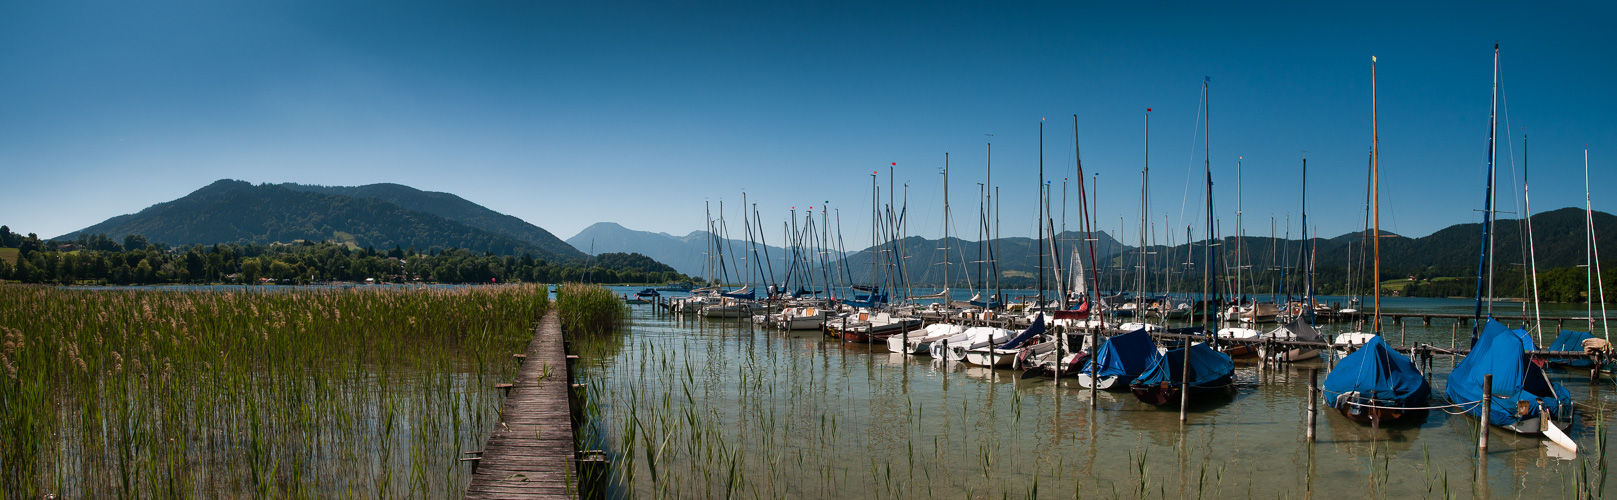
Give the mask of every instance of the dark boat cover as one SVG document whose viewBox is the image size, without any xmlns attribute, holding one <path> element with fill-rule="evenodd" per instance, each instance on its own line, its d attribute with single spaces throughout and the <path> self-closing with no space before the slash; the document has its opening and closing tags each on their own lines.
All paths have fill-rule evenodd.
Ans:
<svg viewBox="0 0 1617 500">
<path fill-rule="evenodd" d="M 635 294 L 638 296 L 647 297 L 657 297 L 661 295 L 655 290 L 651 288 L 647 288 Z"/>
<path fill-rule="evenodd" d="M 1130 381 L 1138 377 L 1161 356 L 1152 338 L 1144 328 L 1132 332 L 1111 337 L 1106 340 L 1097 351 L 1093 370 L 1096 377 L 1118 376 Z M 1091 367 L 1087 362 L 1083 368 L 1083 373 L 1091 373 Z"/>
<path fill-rule="evenodd" d="M 1284 332 L 1289 332 L 1294 339 L 1299 341 L 1318 342 L 1324 341 L 1323 338 L 1312 325 L 1299 318 L 1283 325 L 1268 333 L 1273 336 L 1282 337 Z"/>
<path fill-rule="evenodd" d="M 1323 388 L 1327 404 L 1334 407 L 1338 398 L 1345 393 L 1358 392 L 1361 398 L 1374 400 L 1378 406 L 1385 406 L 1405 408 L 1425 407 L 1430 395 L 1430 386 L 1410 359 L 1389 347 L 1379 335 L 1372 338 L 1355 351 L 1339 361 L 1325 379 Z"/>
<path fill-rule="evenodd" d="M 1510 425 L 1520 420 L 1538 417 L 1539 404 L 1555 413 L 1563 405 L 1571 405 L 1570 393 L 1565 387 L 1550 381 L 1539 367 L 1528 358 L 1525 352 L 1537 349 L 1526 330 L 1513 330 L 1490 318 L 1487 322 L 1471 352 L 1456 366 L 1447 379 L 1446 396 L 1452 403 L 1463 404 L 1483 400 L 1482 388 L 1485 375 L 1492 374 L 1493 378 L 1489 420 L 1494 425 Z M 1527 415 L 1518 415 L 1518 404 L 1521 400 L 1529 403 Z M 1482 405 L 1473 405 L 1466 411 L 1474 416 L 1481 416 Z"/>
<path fill-rule="evenodd" d="M 1036 336 L 1041 335 L 1046 331 L 1044 316 L 1040 313 L 1030 327 L 1017 335 L 999 347 L 1001 349 L 1015 349 L 1021 346 L 1026 342 Z"/>
<path fill-rule="evenodd" d="M 1215 351 L 1205 343 L 1197 343 L 1189 347 L 1189 373 L 1187 379 L 1181 374 L 1185 364 L 1185 349 L 1177 349 L 1156 357 L 1141 375 L 1133 381 L 1131 385 L 1142 386 L 1156 385 L 1166 382 L 1174 386 L 1180 385 L 1181 380 L 1186 380 L 1191 388 L 1207 388 L 1226 385 L 1233 374 L 1234 365 L 1229 355 Z"/>
<path fill-rule="evenodd" d="M 1583 351 L 1582 341 L 1594 337 L 1589 333 L 1563 330 L 1546 350 L 1553 351 Z M 1588 358 L 1557 358 L 1549 360 L 1565 366 L 1578 367 L 1588 367 L 1593 364 Z"/>
<path fill-rule="evenodd" d="M 725 297 L 746 300 L 755 300 L 755 292 L 750 290 L 745 293 L 723 293 L 719 294 Z"/>
</svg>

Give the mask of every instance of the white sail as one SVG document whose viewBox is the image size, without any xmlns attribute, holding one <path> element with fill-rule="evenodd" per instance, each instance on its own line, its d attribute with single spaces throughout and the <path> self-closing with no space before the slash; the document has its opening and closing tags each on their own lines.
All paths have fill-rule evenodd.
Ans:
<svg viewBox="0 0 1617 500">
<path fill-rule="evenodd" d="M 1087 295 L 1088 292 L 1085 277 L 1085 272 L 1082 261 L 1079 257 L 1078 252 L 1074 251 L 1071 254 L 1071 258 L 1073 273 L 1073 286 L 1072 290 L 1079 296 Z"/>
</svg>

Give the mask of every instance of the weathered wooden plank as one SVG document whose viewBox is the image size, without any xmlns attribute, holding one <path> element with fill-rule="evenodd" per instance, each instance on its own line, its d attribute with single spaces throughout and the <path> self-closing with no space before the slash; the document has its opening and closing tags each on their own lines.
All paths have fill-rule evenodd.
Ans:
<svg viewBox="0 0 1617 500">
<path fill-rule="evenodd" d="M 501 413 L 502 423 L 492 432 L 463 498 L 568 498 L 577 496 L 570 400 L 571 385 L 567 377 L 567 362 L 556 312 L 552 310 L 542 321 L 526 352 L 519 357 L 523 362 L 515 381 L 511 382 Z M 547 367 L 550 373 L 541 379 Z"/>
</svg>

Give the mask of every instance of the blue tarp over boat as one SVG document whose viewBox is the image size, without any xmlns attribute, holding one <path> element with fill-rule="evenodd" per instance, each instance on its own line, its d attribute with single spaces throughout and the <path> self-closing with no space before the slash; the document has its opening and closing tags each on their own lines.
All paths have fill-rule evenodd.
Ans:
<svg viewBox="0 0 1617 500">
<path fill-rule="evenodd" d="M 724 297 L 733 298 L 745 300 L 755 300 L 755 293 L 749 289 L 746 293 L 720 293 Z"/>
<path fill-rule="evenodd" d="M 1563 386 L 1550 382 L 1539 366 L 1528 358 L 1525 352 L 1537 349 L 1531 338 L 1525 330 L 1513 330 L 1490 318 L 1484 327 L 1471 351 L 1454 369 L 1448 377 L 1445 395 L 1452 403 L 1463 404 L 1482 400 L 1484 376 L 1489 374 L 1493 375 L 1492 396 L 1489 407 L 1489 422 L 1496 425 L 1507 425 L 1539 416 L 1539 403 L 1552 412 L 1552 416 L 1563 414 L 1556 411 L 1563 405 L 1571 405 L 1570 392 Z M 1529 403 L 1527 415 L 1518 415 L 1518 404 L 1521 400 Z M 1466 411 L 1474 416 L 1481 416 L 1482 405 L 1473 405 Z"/>
<path fill-rule="evenodd" d="M 1189 348 L 1188 378 L 1183 376 L 1186 349 L 1177 349 L 1156 357 L 1141 375 L 1133 381 L 1131 385 L 1142 386 L 1156 385 L 1166 382 L 1173 386 L 1178 386 L 1184 379 L 1192 389 L 1204 389 L 1220 387 L 1228 385 L 1232 379 L 1234 365 L 1229 355 L 1215 351 L 1205 343 L 1196 343 Z"/>
<path fill-rule="evenodd" d="M 1384 406 L 1403 408 L 1425 407 L 1430 395 L 1430 387 L 1419 370 L 1408 357 L 1395 351 L 1378 335 L 1339 361 L 1325 379 L 1323 387 L 1327 405 L 1338 408 L 1338 399 L 1344 395 L 1357 392 L 1361 402 Z"/>
<path fill-rule="evenodd" d="M 1582 340 L 1593 338 L 1592 333 L 1563 330 L 1546 350 L 1553 351 L 1583 351 Z M 1549 360 L 1560 365 L 1575 367 L 1588 367 L 1592 365 L 1592 361 L 1585 358 L 1558 358 Z"/>
<path fill-rule="evenodd" d="M 1151 336 L 1143 328 L 1132 332 L 1111 337 L 1104 342 L 1097 351 L 1093 375 L 1097 377 L 1117 376 L 1127 380 L 1132 380 L 1140 376 L 1160 355 Z M 1087 362 L 1082 369 L 1082 373 L 1091 373 L 1092 369 Z"/>
<path fill-rule="evenodd" d="M 1037 317 L 1031 326 L 1010 340 L 998 347 L 1001 349 L 1015 349 L 1022 346 L 1026 342 L 1036 336 L 1041 335 L 1046 331 L 1046 328 L 1043 314 L 1041 313 Z"/>
</svg>

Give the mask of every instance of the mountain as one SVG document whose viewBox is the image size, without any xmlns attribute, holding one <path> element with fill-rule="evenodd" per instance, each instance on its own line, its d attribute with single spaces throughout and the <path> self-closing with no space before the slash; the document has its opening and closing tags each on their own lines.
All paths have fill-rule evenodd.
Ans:
<svg viewBox="0 0 1617 500">
<path fill-rule="evenodd" d="M 150 241 L 178 245 L 226 243 L 266 243 L 300 240 L 331 240 L 367 247 L 460 248 L 503 255 L 531 254 L 538 258 L 569 261 L 584 257 L 577 250 L 556 251 L 530 241 L 478 227 L 429 212 L 409 209 L 377 197 L 361 197 L 290 189 L 282 185 L 253 185 L 244 181 L 220 180 L 178 199 L 154 205 L 134 214 L 121 215 L 53 239 L 74 239 L 80 234 L 105 234 L 115 239 L 131 234 L 143 235 Z"/>
<path fill-rule="evenodd" d="M 968 283 L 979 283 L 992 276 L 994 267 L 1000 272 L 1001 285 L 1008 288 L 1036 286 L 1039 255 L 1038 239 L 1023 237 L 1000 238 L 997 242 L 997 249 L 979 248 L 981 243 L 950 237 L 948 241 L 948 280 L 951 287 L 962 288 Z M 944 284 L 944 241 L 917 237 L 906 238 L 897 244 L 905 257 L 903 261 L 909 268 L 904 274 L 913 286 L 939 286 Z M 855 284 L 869 284 L 887 279 L 881 263 L 891 260 L 886 257 L 891 247 L 885 245 L 874 249 L 866 249 L 849 255 L 843 263 Z M 1064 272 L 1071 266 L 1070 257 L 1075 250 L 1086 268 L 1091 268 L 1087 247 L 1081 245 L 1083 233 L 1068 231 L 1057 238 L 1061 255 L 1069 256 L 1059 263 Z M 1095 258 L 1105 264 L 1131 250 L 1104 232 L 1095 232 Z M 993 254 L 995 263 L 992 267 L 985 261 L 979 273 L 979 261 L 989 260 L 980 256 Z M 1045 266 L 1051 266 L 1050 250 L 1045 248 Z M 872 256 L 884 255 L 873 271 Z"/>
<path fill-rule="evenodd" d="M 633 230 L 612 222 L 599 222 L 588 227 L 565 241 L 572 247 L 587 253 L 593 250 L 596 255 L 613 252 L 626 253 L 638 253 L 667 264 L 679 272 L 692 276 L 707 276 L 705 263 L 711 234 L 705 231 L 696 231 L 680 238 L 666 233 Z M 736 268 L 745 266 L 744 257 L 748 256 L 747 243 L 742 240 L 728 239 L 722 249 L 727 258 L 725 264 L 732 282 L 744 280 L 747 274 L 744 268 L 737 274 Z M 766 257 L 765 246 L 759 246 L 759 260 L 768 258 L 763 265 L 765 274 L 772 272 L 777 276 L 784 276 L 783 264 L 785 256 L 783 247 L 768 245 Z"/>
<path fill-rule="evenodd" d="M 352 187 L 303 185 L 292 183 L 284 183 L 279 186 L 290 190 L 362 198 L 375 198 L 406 209 L 435 215 L 476 228 L 511 237 L 534 245 L 555 255 L 571 258 L 583 258 L 584 255 L 546 230 L 513 216 L 497 212 L 449 193 L 425 191 L 398 184 L 384 183 Z"/>
</svg>

